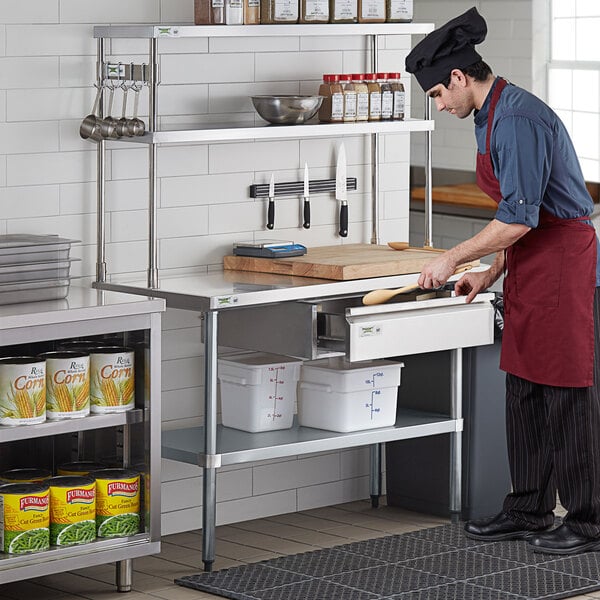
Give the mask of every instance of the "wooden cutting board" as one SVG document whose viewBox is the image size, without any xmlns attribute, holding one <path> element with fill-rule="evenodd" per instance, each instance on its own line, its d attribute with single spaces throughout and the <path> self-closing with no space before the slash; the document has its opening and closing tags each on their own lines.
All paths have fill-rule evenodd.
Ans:
<svg viewBox="0 0 600 600">
<path fill-rule="evenodd" d="M 414 273 L 419 273 L 425 263 L 440 255 L 440 252 L 424 250 L 394 250 L 386 245 L 358 244 L 341 245 L 310 248 L 305 256 L 277 259 L 247 257 L 230 255 L 224 257 L 224 269 L 228 270 L 251 271 L 338 280 L 348 280 Z M 480 261 L 472 261 L 471 265 L 476 266 Z"/>
</svg>

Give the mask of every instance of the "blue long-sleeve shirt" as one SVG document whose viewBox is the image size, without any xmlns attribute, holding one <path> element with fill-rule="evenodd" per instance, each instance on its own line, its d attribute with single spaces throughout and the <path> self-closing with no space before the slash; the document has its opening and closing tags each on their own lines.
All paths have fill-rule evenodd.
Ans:
<svg viewBox="0 0 600 600">
<path fill-rule="evenodd" d="M 499 182 L 502 195 L 495 218 L 507 224 L 518 223 L 534 228 L 538 225 L 540 206 L 556 217 L 567 219 L 591 215 L 594 207 L 593 202 L 587 190 L 579 162 L 571 140 L 562 122 L 551 108 L 534 95 L 514 85 L 508 85 L 503 91 L 496 105 L 490 143 L 491 159 L 495 175 Z M 475 115 L 475 133 L 479 152 L 484 154 L 489 110 L 493 90 L 497 83 L 497 78 L 482 107 Z M 595 285 L 600 286 L 600 243 L 597 239 L 598 256 Z"/>
</svg>

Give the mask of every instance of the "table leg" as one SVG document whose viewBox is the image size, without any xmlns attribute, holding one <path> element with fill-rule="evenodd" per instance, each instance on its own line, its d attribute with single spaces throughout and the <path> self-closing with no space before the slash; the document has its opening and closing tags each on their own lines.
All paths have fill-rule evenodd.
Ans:
<svg viewBox="0 0 600 600">
<path fill-rule="evenodd" d="M 461 493 L 462 491 L 462 431 L 463 427 L 462 412 L 462 380 L 463 376 L 462 361 L 462 349 L 458 348 L 451 351 L 451 403 L 450 416 L 458 421 L 456 430 L 450 434 L 450 506 L 449 506 L 451 521 L 456 523 L 460 520 L 462 505 Z"/>
<path fill-rule="evenodd" d="M 217 356 L 218 352 L 217 339 L 217 327 L 218 315 L 217 311 L 207 311 L 204 315 L 204 361 L 205 383 L 204 442 L 205 465 L 203 469 L 203 505 L 202 509 L 203 523 L 202 557 L 205 571 L 211 571 L 215 556 L 216 499 L 216 468 L 213 459 L 217 451 Z"/>
<path fill-rule="evenodd" d="M 381 491 L 381 453 L 382 447 L 381 443 L 377 443 L 370 446 L 370 489 L 371 503 L 373 508 L 378 508 Z"/>
<path fill-rule="evenodd" d="M 130 592 L 132 588 L 133 567 L 133 563 L 132 559 L 127 559 L 116 562 L 116 584 L 118 592 Z"/>
</svg>

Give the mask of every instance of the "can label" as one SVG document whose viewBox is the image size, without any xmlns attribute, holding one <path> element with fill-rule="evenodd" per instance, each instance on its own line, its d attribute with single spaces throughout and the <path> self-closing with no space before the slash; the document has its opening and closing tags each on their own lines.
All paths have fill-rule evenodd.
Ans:
<svg viewBox="0 0 600 600">
<path fill-rule="evenodd" d="M 138 533 L 140 524 L 139 512 L 140 508 L 140 475 L 116 479 L 103 479 L 99 478 L 96 480 L 97 492 L 96 515 L 97 535 L 104 538 L 129 536 Z"/>
<path fill-rule="evenodd" d="M 36 493 L 0 493 L 0 548 L 4 552 L 10 554 L 22 554 L 49 549 L 49 490 Z"/>
<path fill-rule="evenodd" d="M 134 408 L 135 399 L 134 394 L 134 354 L 131 350 L 113 353 L 101 352 L 91 354 L 91 413 L 107 413 L 122 412 Z"/>
<path fill-rule="evenodd" d="M 50 485 L 50 544 L 58 546 L 68 546 L 88 543 L 96 539 L 96 482 L 86 483 L 75 483 L 71 486 L 53 485 L 51 480 Z"/>
<path fill-rule="evenodd" d="M 20 359 L 14 361 L 7 359 L 0 362 L 0 425 L 26 425 L 40 423 L 46 421 L 46 387 L 45 362 L 33 358 L 28 361 Z"/>
<path fill-rule="evenodd" d="M 83 417 L 90 413 L 90 387 L 89 356 L 66 358 L 46 358 L 47 403 L 47 419 L 63 419 Z"/>
</svg>

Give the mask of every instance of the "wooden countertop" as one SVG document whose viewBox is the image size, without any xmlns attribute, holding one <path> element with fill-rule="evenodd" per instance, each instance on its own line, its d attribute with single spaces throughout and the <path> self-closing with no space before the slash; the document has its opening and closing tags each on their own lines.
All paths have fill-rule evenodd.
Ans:
<svg viewBox="0 0 600 600">
<path fill-rule="evenodd" d="M 482 209 L 486 209 L 491 212 L 495 212 L 497 208 L 497 204 L 490 197 L 483 193 L 475 183 L 467 183 L 443 186 L 434 186 L 432 189 L 432 199 L 434 204 L 440 204 L 449 206 Z M 425 188 L 414 188 L 411 193 L 411 199 L 414 200 L 424 202 L 425 196 Z"/>
</svg>

